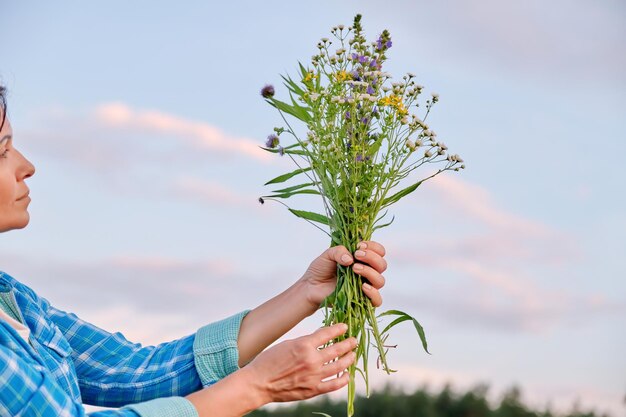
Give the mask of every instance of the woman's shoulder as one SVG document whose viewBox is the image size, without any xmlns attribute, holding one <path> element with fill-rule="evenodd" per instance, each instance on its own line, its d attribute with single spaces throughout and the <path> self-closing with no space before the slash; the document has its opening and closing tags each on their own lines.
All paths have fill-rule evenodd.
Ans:
<svg viewBox="0 0 626 417">
<path fill-rule="evenodd" d="M 31 288 L 21 282 L 4 271 L 0 270 L 0 292 L 7 292 L 12 290 L 16 290 L 16 292 L 21 293 L 25 295 L 34 300 L 38 299 L 40 297 Z"/>
</svg>

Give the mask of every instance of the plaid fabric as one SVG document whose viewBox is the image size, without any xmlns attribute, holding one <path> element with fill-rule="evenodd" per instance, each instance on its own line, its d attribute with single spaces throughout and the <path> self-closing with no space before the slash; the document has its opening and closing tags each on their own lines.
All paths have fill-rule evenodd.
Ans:
<svg viewBox="0 0 626 417">
<path fill-rule="evenodd" d="M 0 292 L 6 302 L 0 306 L 6 308 L 8 303 L 17 308 L 19 319 L 31 329 L 30 344 L 23 340 L 9 324 L 0 319 L 0 416 L 80 416 L 85 414 L 82 403 L 110 407 L 128 406 L 121 409 L 95 412 L 91 416 L 197 416 L 196 410 L 183 396 L 211 384 L 238 369 L 237 338 L 241 322 L 248 310 L 216 323 L 205 326 L 196 333 L 171 342 L 146 347 L 130 342 L 120 333 L 110 333 L 80 319 L 74 314 L 56 309 L 32 290 L 0 271 Z"/>
</svg>

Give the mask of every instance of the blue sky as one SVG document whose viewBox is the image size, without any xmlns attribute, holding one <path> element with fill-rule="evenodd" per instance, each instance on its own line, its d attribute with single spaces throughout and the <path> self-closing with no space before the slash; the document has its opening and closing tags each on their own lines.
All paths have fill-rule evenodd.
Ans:
<svg viewBox="0 0 626 417">
<path fill-rule="evenodd" d="M 438 176 L 394 208 L 396 223 L 376 236 L 390 252 L 383 307 L 404 309 L 418 317 L 426 328 L 433 356 L 421 354 L 412 330 L 400 327 L 394 336 L 400 344 L 392 359 L 400 372 L 391 378 L 377 377 L 410 388 L 427 382 L 435 388 L 449 380 L 460 389 L 488 381 L 494 399 L 512 384 L 518 384 L 530 404 L 566 409 L 577 399 L 582 405 L 621 414 L 626 386 L 624 319 L 626 315 L 626 198 L 623 194 L 626 79 L 626 6 L 618 1 L 499 2 L 495 0 L 455 2 L 317 2 L 306 7 L 288 2 L 173 3 L 108 1 L 92 5 L 66 1 L 33 5 L 0 0 L 0 79 L 10 88 L 9 105 L 16 143 L 39 169 L 30 181 L 32 221 L 27 229 L 4 234 L 0 240 L 0 268 L 35 288 L 55 304 L 138 341 L 152 343 L 185 335 L 205 323 L 256 305 L 289 285 L 328 244 L 323 234 L 277 207 L 255 203 L 266 180 L 291 168 L 286 159 L 268 159 L 254 149 L 281 120 L 257 95 L 262 84 L 274 83 L 281 95 L 279 74 L 295 73 L 297 60 L 307 61 L 333 25 L 349 22 L 360 11 L 370 39 L 387 27 L 394 41 L 387 68 L 397 78 L 411 70 L 428 93 L 437 91 L 441 99 L 427 119 L 440 138 L 466 161 L 467 169 Z M 304 334 L 319 325 L 322 316 L 314 316 L 288 335 Z"/>
</svg>

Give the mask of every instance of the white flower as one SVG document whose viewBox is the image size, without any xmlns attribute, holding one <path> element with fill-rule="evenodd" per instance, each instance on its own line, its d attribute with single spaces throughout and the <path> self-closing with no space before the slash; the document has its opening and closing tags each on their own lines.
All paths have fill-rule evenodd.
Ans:
<svg viewBox="0 0 626 417">
<path fill-rule="evenodd" d="M 432 153 L 428 150 L 426 150 L 424 154 L 425 157 L 428 158 L 432 156 Z"/>
<path fill-rule="evenodd" d="M 418 140 L 415 141 L 415 146 L 418 147 L 422 146 L 422 141 L 418 139 Z"/>
<path fill-rule="evenodd" d="M 408 72 L 407 75 L 411 78 L 415 77 L 416 75 L 410 72 Z"/>
<path fill-rule="evenodd" d="M 320 94 L 316 93 L 312 93 L 311 92 L 310 97 L 312 101 L 316 101 L 319 98 Z"/>
<path fill-rule="evenodd" d="M 444 144 L 446 143 L 441 142 L 439 145 L 442 149 L 446 150 L 449 148 Z"/>
<path fill-rule="evenodd" d="M 336 50 L 336 55 L 342 55 L 345 51 L 345 49 L 344 48 L 340 48 Z"/>
<path fill-rule="evenodd" d="M 320 40 L 325 43 L 329 41 L 329 39 L 327 38 L 323 38 Z"/>
<path fill-rule="evenodd" d="M 339 30 L 343 30 L 344 29 L 344 25 L 342 24 L 341 24 L 337 26 L 339 29 Z"/>
<path fill-rule="evenodd" d="M 457 154 L 454 156 L 456 156 L 456 160 L 457 162 L 461 162 L 461 163 L 465 161 Z"/>
<path fill-rule="evenodd" d="M 403 125 L 408 123 L 409 121 L 408 117 L 406 116 L 404 116 L 401 120 L 401 124 L 403 124 Z"/>
<path fill-rule="evenodd" d="M 377 97 L 375 96 L 370 96 L 369 98 L 370 102 L 375 102 L 377 101 Z"/>
<path fill-rule="evenodd" d="M 415 144 L 409 139 L 407 139 L 405 143 L 406 148 L 407 147 L 413 151 L 415 150 Z"/>
</svg>

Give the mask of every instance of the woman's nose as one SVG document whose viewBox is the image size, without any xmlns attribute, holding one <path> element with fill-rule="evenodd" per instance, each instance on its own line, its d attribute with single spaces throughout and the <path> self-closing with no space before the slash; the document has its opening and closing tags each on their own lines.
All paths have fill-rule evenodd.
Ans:
<svg viewBox="0 0 626 417">
<path fill-rule="evenodd" d="M 34 175 L 35 171 L 35 166 L 25 157 L 20 153 L 20 155 L 23 160 L 23 162 L 20 167 L 20 176 L 22 180 L 23 180 L 30 177 Z"/>
</svg>

